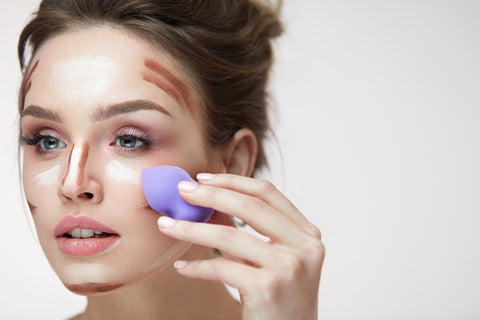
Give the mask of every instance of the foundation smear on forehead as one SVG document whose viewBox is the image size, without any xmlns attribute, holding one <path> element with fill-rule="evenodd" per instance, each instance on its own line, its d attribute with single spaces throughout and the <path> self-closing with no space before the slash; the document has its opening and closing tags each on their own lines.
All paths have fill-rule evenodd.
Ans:
<svg viewBox="0 0 480 320">
<path fill-rule="evenodd" d="M 47 186 L 52 185 L 58 182 L 59 178 L 60 170 L 60 165 L 57 165 L 39 174 L 34 177 L 34 180 L 38 186 Z"/>
<path fill-rule="evenodd" d="M 114 160 L 107 164 L 106 169 L 107 174 L 111 179 L 120 183 L 124 183 L 136 185 L 141 185 L 141 174 L 121 164 L 118 161 Z"/>
<path fill-rule="evenodd" d="M 84 99 L 107 93 L 111 87 L 115 80 L 119 78 L 119 68 L 115 63 L 106 57 L 100 56 L 81 56 L 55 62 L 52 68 L 52 80 L 60 86 L 58 91 L 64 98 L 69 100 Z"/>
</svg>

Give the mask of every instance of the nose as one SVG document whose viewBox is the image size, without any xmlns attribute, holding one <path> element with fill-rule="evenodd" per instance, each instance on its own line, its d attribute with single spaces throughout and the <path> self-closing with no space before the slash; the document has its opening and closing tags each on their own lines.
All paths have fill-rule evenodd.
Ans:
<svg viewBox="0 0 480 320">
<path fill-rule="evenodd" d="M 69 157 L 68 161 L 58 192 L 61 199 L 65 201 L 100 203 L 103 199 L 103 191 L 98 181 L 91 176 L 87 169 L 87 163 L 89 155 L 89 146 L 85 144 L 83 145 L 73 145 Z"/>
</svg>

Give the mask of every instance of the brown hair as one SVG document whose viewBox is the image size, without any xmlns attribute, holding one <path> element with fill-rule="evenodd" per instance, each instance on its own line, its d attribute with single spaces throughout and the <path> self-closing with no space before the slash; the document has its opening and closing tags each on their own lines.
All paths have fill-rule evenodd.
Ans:
<svg viewBox="0 0 480 320">
<path fill-rule="evenodd" d="M 259 148 L 255 168 L 258 169 L 266 165 L 266 160 L 263 141 L 269 129 L 266 86 L 273 58 L 271 40 L 281 34 L 282 29 L 278 17 L 278 11 L 265 4 L 251 0 L 43 0 L 33 18 L 24 28 L 19 38 L 18 53 L 23 76 L 23 81 L 19 96 L 19 111 L 23 111 L 28 75 L 26 61 L 26 49 L 30 45 L 32 57 L 44 42 L 53 36 L 77 26 L 88 25 L 110 25 L 130 31 L 164 49 L 191 71 L 204 99 L 205 127 L 208 142 L 214 145 L 219 145 L 229 140 L 238 129 L 243 128 L 250 128 L 257 137 Z"/>
</svg>

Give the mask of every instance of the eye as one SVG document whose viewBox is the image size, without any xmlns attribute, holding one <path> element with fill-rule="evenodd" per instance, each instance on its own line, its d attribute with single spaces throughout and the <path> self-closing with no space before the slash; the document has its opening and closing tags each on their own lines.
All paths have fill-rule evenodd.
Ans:
<svg viewBox="0 0 480 320">
<path fill-rule="evenodd" d="M 124 136 L 117 137 L 115 141 L 115 145 L 124 148 L 130 149 L 137 148 L 143 146 L 147 144 L 143 139 L 133 135 L 122 135 Z"/>
<path fill-rule="evenodd" d="M 40 140 L 39 145 L 42 148 L 40 149 L 48 150 L 52 150 L 66 148 L 66 144 L 60 140 L 56 138 L 49 136 L 45 137 L 44 137 Z"/>
</svg>

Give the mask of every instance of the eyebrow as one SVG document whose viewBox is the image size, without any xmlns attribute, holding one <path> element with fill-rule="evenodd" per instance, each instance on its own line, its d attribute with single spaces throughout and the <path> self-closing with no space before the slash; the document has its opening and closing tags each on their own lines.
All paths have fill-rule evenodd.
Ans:
<svg viewBox="0 0 480 320">
<path fill-rule="evenodd" d="M 111 105 L 107 107 L 101 107 L 94 111 L 89 117 L 94 121 L 102 121 L 113 117 L 119 115 L 138 111 L 143 110 L 153 110 L 158 111 L 168 116 L 173 117 L 164 107 L 148 100 L 133 100 L 131 101 L 124 102 L 117 104 Z"/>
<path fill-rule="evenodd" d="M 133 100 L 129 101 L 123 102 L 105 107 L 101 107 L 93 111 L 90 115 L 91 120 L 95 122 L 106 120 L 115 116 L 142 110 L 154 110 L 171 117 L 173 116 L 163 107 L 149 100 Z M 22 118 L 28 115 L 39 118 L 57 122 L 63 122 L 62 117 L 56 112 L 34 105 L 30 105 L 24 109 L 21 115 Z"/>
<path fill-rule="evenodd" d="M 58 113 L 35 105 L 29 105 L 29 106 L 25 108 L 22 112 L 21 116 L 22 118 L 28 115 L 39 118 L 43 119 L 57 122 L 61 122 L 63 121 L 61 117 Z"/>
</svg>

